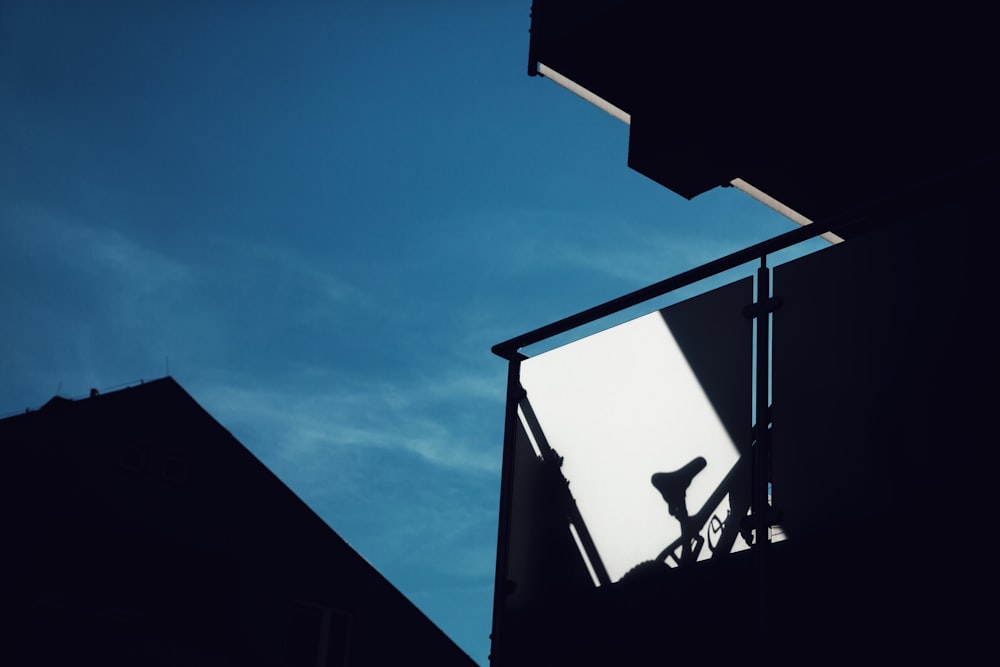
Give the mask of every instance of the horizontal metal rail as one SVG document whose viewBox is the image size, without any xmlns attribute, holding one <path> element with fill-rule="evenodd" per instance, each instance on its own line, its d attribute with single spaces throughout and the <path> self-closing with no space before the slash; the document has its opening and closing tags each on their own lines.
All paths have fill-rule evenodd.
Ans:
<svg viewBox="0 0 1000 667">
<path fill-rule="evenodd" d="M 831 231 L 836 232 L 857 220 L 839 220 L 836 225 L 828 223 L 815 223 L 795 229 L 692 269 L 551 323 L 492 346 L 492 353 L 510 361 L 516 358 L 525 358 L 519 353 L 520 349 L 617 313 L 634 306 L 752 261 Z"/>
</svg>

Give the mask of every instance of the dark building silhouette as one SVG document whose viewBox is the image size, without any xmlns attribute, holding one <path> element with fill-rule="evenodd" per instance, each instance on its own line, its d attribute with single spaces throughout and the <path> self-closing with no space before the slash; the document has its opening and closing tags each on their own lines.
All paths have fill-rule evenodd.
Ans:
<svg viewBox="0 0 1000 667">
<path fill-rule="evenodd" d="M 981 605 L 997 593 L 997 572 L 992 560 L 991 494 L 997 475 L 995 447 L 998 356 L 994 329 L 997 184 L 1000 180 L 1000 99 L 992 91 L 999 46 L 986 13 L 936 5 L 889 13 L 847 4 L 773 8 L 624 1 L 535 0 L 528 73 L 555 79 L 630 124 L 628 166 L 689 199 L 717 186 L 740 186 L 814 224 L 495 346 L 510 365 L 492 658 L 495 665 L 728 663 L 827 664 L 967 663 L 996 659 L 991 615 Z M 674 336 L 713 405 L 732 404 L 730 376 L 741 387 L 747 416 L 756 396 L 756 413 L 732 437 L 741 459 L 718 490 L 730 498 L 715 527 L 734 544 L 754 542 L 752 548 L 693 561 L 711 527 L 683 495 L 703 464 L 651 470 L 635 482 L 666 500 L 681 537 L 676 550 L 649 554 L 623 577 L 608 577 L 577 501 L 579 484 L 563 467 L 564 443 L 546 441 L 546 424 L 521 373 L 531 362 L 520 349 L 747 261 L 759 289 L 735 310 L 697 296 L 683 306 L 690 336 Z M 747 354 L 755 344 L 756 388 L 731 366 L 714 362 L 733 347 L 711 327 L 742 327 L 741 316 L 758 328 L 737 345 Z M 827 230 L 845 241 L 787 263 L 767 263 L 770 254 Z M 754 539 L 777 523 L 787 539 L 778 543 Z"/>
<path fill-rule="evenodd" d="M 202 408 L 170 377 L 76 401 L 56 397 L 38 410 L 0 420 L 0 444 L 4 459 L 3 507 L 4 527 L 3 607 L 6 617 L 1 662 L 13 665 L 259 665 L 297 667 L 422 664 L 472 666 L 473 661 Z"/>
</svg>

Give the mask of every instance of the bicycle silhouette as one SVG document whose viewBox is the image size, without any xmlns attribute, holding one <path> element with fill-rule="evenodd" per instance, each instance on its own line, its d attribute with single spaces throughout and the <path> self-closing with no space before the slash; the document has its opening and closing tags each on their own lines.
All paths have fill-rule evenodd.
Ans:
<svg viewBox="0 0 1000 667">
<path fill-rule="evenodd" d="M 754 539 L 749 524 L 743 520 L 750 508 L 750 490 L 735 481 L 747 478 L 748 457 L 741 456 L 697 513 L 690 516 L 687 506 L 686 493 L 692 481 L 708 464 L 700 455 L 676 471 L 655 473 L 650 480 L 667 504 L 669 513 L 680 523 L 681 535 L 660 552 L 655 561 L 676 567 L 687 566 L 698 560 L 706 539 L 701 534 L 702 529 L 709 523 L 709 548 L 714 557 L 731 551 L 737 537 L 741 535 L 749 547 Z M 725 519 L 719 518 L 715 511 L 728 493 L 729 507 Z"/>
</svg>

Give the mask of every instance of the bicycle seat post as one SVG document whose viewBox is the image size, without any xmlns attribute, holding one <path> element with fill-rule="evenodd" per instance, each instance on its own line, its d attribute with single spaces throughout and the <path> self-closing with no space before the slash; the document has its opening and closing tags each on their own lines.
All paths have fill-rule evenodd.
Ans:
<svg viewBox="0 0 1000 667">
<path fill-rule="evenodd" d="M 686 505 L 686 492 L 695 476 L 705 468 L 708 462 L 702 457 L 698 457 L 674 472 L 656 473 L 651 477 L 651 483 L 661 494 L 668 506 L 669 513 L 677 519 L 680 524 L 683 543 L 683 552 L 680 560 L 681 564 L 690 562 L 694 554 L 691 545 L 693 540 L 698 539 L 698 527 L 689 515 Z"/>
</svg>

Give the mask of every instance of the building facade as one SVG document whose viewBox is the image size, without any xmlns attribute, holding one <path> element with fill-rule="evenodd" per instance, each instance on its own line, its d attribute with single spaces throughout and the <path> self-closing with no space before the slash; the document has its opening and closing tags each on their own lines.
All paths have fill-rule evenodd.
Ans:
<svg viewBox="0 0 1000 667">
<path fill-rule="evenodd" d="M 994 303 L 995 193 L 1000 167 L 996 100 L 988 93 L 996 47 L 981 16 L 957 11 L 916 11 L 889 20 L 846 6 L 799 15 L 783 9 L 683 7 L 663 3 L 535 0 L 528 71 L 559 83 L 630 125 L 629 166 L 688 199 L 715 187 L 739 187 L 805 226 L 766 242 L 497 345 L 493 350 L 510 363 L 494 622 L 494 665 L 645 664 L 678 660 L 770 662 L 788 664 L 974 659 L 992 650 L 988 620 L 975 601 L 992 598 L 997 582 L 980 522 L 993 482 L 991 381 L 999 364 L 987 317 Z M 528 359 L 520 349 L 740 265 L 748 277 L 716 290 L 583 340 Z M 821 232 L 839 242 L 825 249 L 775 267 L 770 254 Z M 696 420 L 697 410 L 676 408 L 699 394 L 724 428 Z M 632 477 L 613 477 L 618 458 L 630 461 Z M 932 38 L 954 40 L 955 49 L 937 49 Z"/>
<path fill-rule="evenodd" d="M 421 662 L 468 667 L 474 664 L 452 641 L 344 541 L 170 377 L 76 401 L 56 397 L 40 409 L 0 421 L 0 440 L 9 476 L 2 489 L 6 536 L 3 604 L 8 617 L 5 663 L 26 665 L 259 665 L 297 667 L 405 664 L 422 655 Z"/>
</svg>

